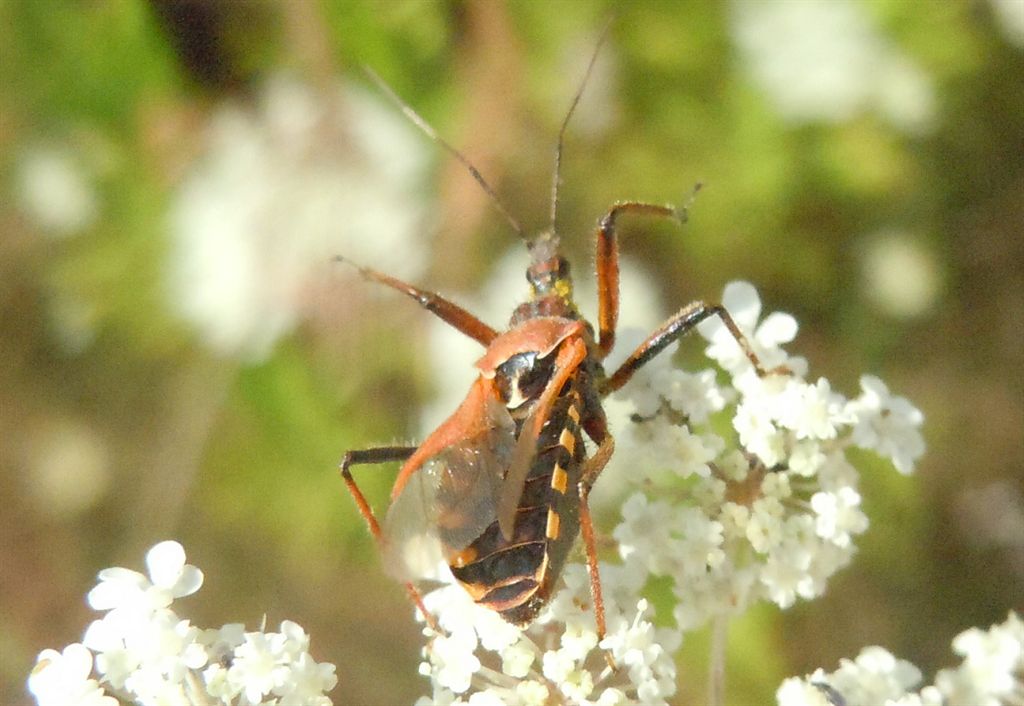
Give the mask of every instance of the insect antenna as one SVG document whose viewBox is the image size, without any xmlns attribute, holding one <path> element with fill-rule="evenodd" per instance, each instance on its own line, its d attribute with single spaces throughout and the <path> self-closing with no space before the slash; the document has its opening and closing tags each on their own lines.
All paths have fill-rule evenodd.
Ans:
<svg viewBox="0 0 1024 706">
<path fill-rule="evenodd" d="M 556 147 L 553 174 L 550 216 L 550 231 L 553 237 L 556 233 L 556 223 L 561 164 L 565 132 L 572 116 L 581 98 L 594 67 L 601 48 L 608 36 L 614 17 L 610 17 L 606 23 L 594 49 L 585 73 L 561 126 Z"/>
<path fill-rule="evenodd" d="M 424 119 L 410 106 L 374 71 L 370 67 L 363 65 L 363 69 L 368 76 L 376 85 L 402 112 L 413 124 L 458 160 L 468 171 L 490 198 L 495 207 L 503 215 L 520 238 L 526 239 L 524 231 L 520 224 L 505 207 L 498 195 L 475 166 L 458 150 L 440 136 L 428 122 Z"/>
</svg>

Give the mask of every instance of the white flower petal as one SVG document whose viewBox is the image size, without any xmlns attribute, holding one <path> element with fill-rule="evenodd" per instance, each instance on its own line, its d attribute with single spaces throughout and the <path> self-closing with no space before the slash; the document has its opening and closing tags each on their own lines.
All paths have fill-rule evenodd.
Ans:
<svg viewBox="0 0 1024 706">
<path fill-rule="evenodd" d="M 171 588 L 177 581 L 185 564 L 185 553 L 183 548 L 177 541 L 167 540 L 153 546 L 146 555 L 146 563 L 149 575 L 154 585 L 166 589 Z"/>
</svg>

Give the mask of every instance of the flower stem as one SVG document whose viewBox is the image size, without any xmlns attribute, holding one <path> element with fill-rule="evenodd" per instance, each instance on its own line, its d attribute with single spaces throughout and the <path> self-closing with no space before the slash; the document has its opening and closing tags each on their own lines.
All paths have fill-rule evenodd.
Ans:
<svg viewBox="0 0 1024 706">
<path fill-rule="evenodd" d="M 707 706 L 725 706 L 725 667 L 728 638 L 729 614 L 723 613 L 715 618 L 712 625 L 709 665 L 708 693 Z"/>
</svg>

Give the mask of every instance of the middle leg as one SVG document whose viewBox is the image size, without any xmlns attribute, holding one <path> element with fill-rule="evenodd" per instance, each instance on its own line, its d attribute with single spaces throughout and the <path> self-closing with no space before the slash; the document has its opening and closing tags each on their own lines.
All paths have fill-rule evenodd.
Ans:
<svg viewBox="0 0 1024 706">
<path fill-rule="evenodd" d="M 579 514 L 581 534 L 584 541 L 598 641 L 602 640 L 606 634 L 606 622 L 596 545 L 596 538 L 589 506 L 589 494 L 597 478 L 608 462 L 614 450 L 614 440 L 610 434 L 605 434 L 593 456 L 586 461 L 578 487 L 580 505 Z"/>
</svg>

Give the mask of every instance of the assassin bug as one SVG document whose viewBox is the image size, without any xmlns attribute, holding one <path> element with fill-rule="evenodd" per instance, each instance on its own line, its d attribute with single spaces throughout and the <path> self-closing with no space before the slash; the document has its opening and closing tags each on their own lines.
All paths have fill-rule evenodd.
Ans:
<svg viewBox="0 0 1024 706">
<path fill-rule="evenodd" d="M 759 375 L 766 374 L 748 341 L 722 306 L 696 301 L 680 309 L 631 353 L 610 375 L 601 364 L 614 346 L 619 306 L 619 277 L 616 226 L 622 215 L 645 215 L 685 221 L 685 209 L 634 201 L 616 202 L 599 221 L 596 234 L 598 301 L 597 331 L 580 313 L 573 299 L 569 262 L 560 255 L 556 223 L 560 167 L 565 131 L 585 87 L 585 76 L 561 125 L 555 156 L 549 229 L 529 240 L 480 173 L 373 73 L 368 74 L 414 124 L 464 164 L 527 245 L 531 261 L 526 273 L 531 297 L 514 309 L 506 331 L 497 331 L 451 301 L 377 271 L 357 266 L 363 277 L 399 291 L 483 347 L 483 355 L 475 364 L 480 373 L 457 410 L 418 446 L 389 446 L 347 452 L 340 466 L 342 477 L 369 529 L 382 546 L 403 540 L 398 534 L 419 523 L 436 536 L 454 577 L 477 603 L 497 611 L 508 623 L 530 624 L 549 599 L 577 534 L 583 535 L 598 636 L 606 634 L 594 530 L 588 502 L 589 492 L 614 451 L 614 444 L 601 403 L 606 396 L 623 386 L 640 367 L 706 318 L 718 316 L 737 341 Z M 351 474 L 353 465 L 404 462 L 394 484 L 384 530 Z M 405 583 L 408 594 L 431 625 L 438 628 L 411 580 Z M 418 520 L 393 519 L 403 505 L 419 507 Z M 591 455 L 585 449 L 584 434 L 597 446 Z M 600 47 L 600 41 L 586 72 L 588 78 Z"/>
</svg>

